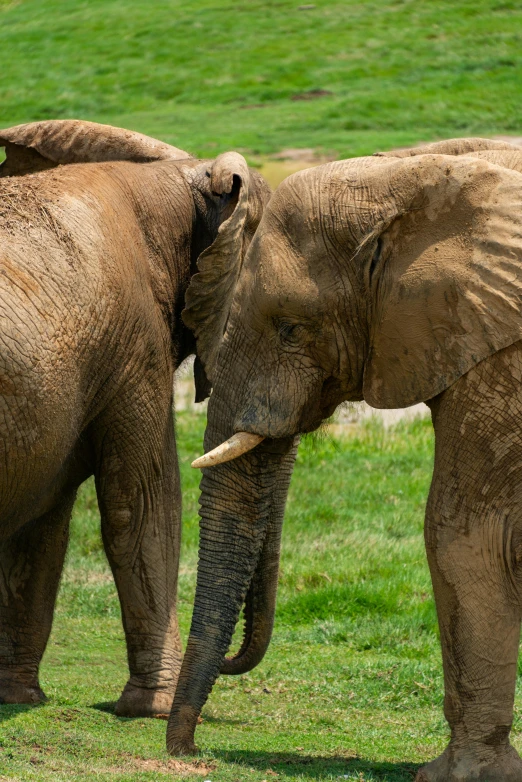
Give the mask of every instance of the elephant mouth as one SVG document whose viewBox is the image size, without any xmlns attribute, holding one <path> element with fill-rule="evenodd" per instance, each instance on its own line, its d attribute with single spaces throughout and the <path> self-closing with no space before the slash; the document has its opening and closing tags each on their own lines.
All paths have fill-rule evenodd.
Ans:
<svg viewBox="0 0 522 782">
<path fill-rule="evenodd" d="M 255 422 L 251 421 L 247 426 L 240 426 L 232 436 L 210 451 L 192 462 L 192 467 L 198 469 L 215 466 L 233 460 L 257 447 L 265 440 L 267 442 L 280 440 L 292 437 L 299 433 L 306 434 L 315 431 L 322 425 L 324 421 L 330 418 L 339 404 L 346 400 L 340 392 L 340 383 L 334 378 L 330 378 L 320 387 L 320 393 L 310 400 L 301 413 L 300 422 L 295 432 L 286 432 L 284 426 L 276 427 L 282 431 L 275 436 L 271 433 L 256 431 Z"/>
<path fill-rule="evenodd" d="M 329 377 L 323 384 L 317 397 L 311 401 L 302 412 L 300 421 L 299 432 L 303 434 L 310 433 L 316 430 L 327 420 L 332 416 L 339 405 L 346 401 L 346 394 L 342 391 L 340 383 L 335 377 Z"/>
</svg>

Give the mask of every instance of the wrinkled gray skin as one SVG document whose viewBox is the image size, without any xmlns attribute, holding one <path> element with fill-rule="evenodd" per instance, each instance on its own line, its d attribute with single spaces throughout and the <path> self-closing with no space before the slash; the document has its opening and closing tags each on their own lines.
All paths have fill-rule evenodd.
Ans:
<svg viewBox="0 0 522 782">
<path fill-rule="evenodd" d="M 0 131 L 0 142 L 8 154 L 0 170 L 0 437 L 3 467 L 0 478 L 0 703 L 37 703 L 45 698 L 38 682 L 38 668 L 48 639 L 67 542 L 71 511 L 78 485 L 94 474 L 102 522 L 103 542 L 119 592 L 131 674 L 115 710 L 122 716 L 149 716 L 169 712 L 182 657 L 176 610 L 181 504 L 177 455 L 172 421 L 173 373 L 186 356 L 195 351 L 194 338 L 180 320 L 185 291 L 201 252 L 227 242 L 227 220 L 236 206 L 239 177 L 250 186 L 240 240 L 247 246 L 271 191 L 261 177 L 249 171 L 242 156 L 228 152 L 212 161 L 195 160 L 179 149 L 122 129 L 76 121 L 39 122 Z M 200 400 L 208 394 L 208 381 L 196 358 L 196 383 Z"/>
<path fill-rule="evenodd" d="M 237 459 L 202 471 L 200 563 L 192 625 L 167 732 L 170 753 L 193 753 L 196 720 L 217 676 L 247 591 L 256 585 L 260 619 L 254 609 L 250 652 L 259 659 L 268 644 L 271 622 L 266 609 L 275 590 L 276 568 L 263 573 L 263 551 L 277 545 L 298 432 L 313 431 L 342 401 L 367 399 L 375 407 L 402 407 L 426 400 L 432 410 L 436 436 L 435 468 L 426 517 L 426 541 L 440 624 L 446 688 L 445 713 L 451 728 L 451 743 L 444 754 L 419 772 L 418 782 L 521 782 L 522 762 L 508 741 L 512 717 L 522 598 L 520 552 L 522 545 L 522 436 L 520 432 L 522 361 L 522 153 L 513 147 L 482 140 L 456 140 L 405 154 L 341 161 L 293 175 L 279 187 L 266 209 L 239 276 L 226 333 L 219 352 L 207 341 L 205 308 L 200 303 L 206 268 L 194 277 L 187 294 L 186 322 L 196 331 L 199 352 L 215 387 L 209 403 L 205 450 L 213 449 L 236 432 L 254 433 L 267 439 Z"/>
</svg>

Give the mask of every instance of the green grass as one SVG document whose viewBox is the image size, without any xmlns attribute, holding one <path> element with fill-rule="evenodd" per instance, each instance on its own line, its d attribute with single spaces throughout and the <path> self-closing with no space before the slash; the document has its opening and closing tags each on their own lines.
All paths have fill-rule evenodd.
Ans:
<svg viewBox="0 0 522 782">
<path fill-rule="evenodd" d="M 0 124 L 5 125 L 46 118 L 78 117 L 125 126 L 158 136 L 200 155 L 213 155 L 229 147 L 242 150 L 252 157 L 274 153 L 285 148 L 315 148 L 343 157 L 440 137 L 471 134 L 520 133 L 522 126 L 522 5 L 514 0 L 383 0 L 317 0 L 309 10 L 300 10 L 300 0 L 13 0 L 0 0 L 0 50 L 2 54 L 2 77 L 0 85 Z M 330 92 L 316 100 L 295 100 L 312 89 Z"/>
<path fill-rule="evenodd" d="M 429 420 L 418 420 L 387 431 L 375 423 L 358 426 L 338 440 L 329 435 L 306 438 L 300 448 L 286 513 L 276 627 L 273 642 L 262 664 L 247 676 L 220 678 L 204 710 L 196 738 L 207 770 L 189 765 L 187 779 L 217 782 L 339 779 L 392 782 L 411 780 L 417 765 L 441 752 L 448 734 L 442 715 L 442 678 L 435 612 L 422 538 L 423 511 L 432 468 L 432 432 Z M 117 719 L 110 711 L 127 677 L 124 643 L 115 591 L 102 550 L 93 485 L 89 482 L 83 487 L 75 510 L 71 542 L 51 640 L 42 667 L 42 683 L 50 699 L 43 707 L 0 706 L 0 780 L 136 782 L 180 777 L 179 767 L 169 767 L 164 748 L 165 721 Z M 180 586 L 180 612 L 184 638 L 188 632 L 196 572 L 198 475 L 188 464 L 200 452 L 205 417 L 187 412 L 177 418 L 184 497 L 184 531 Z M 522 727 L 517 717 L 514 744 L 522 748 Z"/>
</svg>

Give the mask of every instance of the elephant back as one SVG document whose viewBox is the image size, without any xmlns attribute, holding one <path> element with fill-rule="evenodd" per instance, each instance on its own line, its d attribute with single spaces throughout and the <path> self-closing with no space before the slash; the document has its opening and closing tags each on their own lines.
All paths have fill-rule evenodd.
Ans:
<svg viewBox="0 0 522 782">
<path fill-rule="evenodd" d="M 469 138 L 455 138 L 424 144 L 409 148 L 392 150 L 384 152 L 377 152 L 373 154 L 377 157 L 394 158 L 406 158 L 429 154 L 454 155 L 463 155 L 474 154 L 475 152 L 521 150 L 520 146 L 503 140 L 489 139 L 477 137 L 471 137 Z"/>
<path fill-rule="evenodd" d="M 0 166 L 0 176 L 18 176 L 54 167 L 58 165 L 92 162 L 127 161 L 142 163 L 159 160 L 192 158 L 190 154 L 166 143 L 136 132 L 113 126 L 78 120 L 51 120 L 29 123 L 0 130 L 0 146 L 4 146 L 6 151 L 6 159 Z"/>
</svg>

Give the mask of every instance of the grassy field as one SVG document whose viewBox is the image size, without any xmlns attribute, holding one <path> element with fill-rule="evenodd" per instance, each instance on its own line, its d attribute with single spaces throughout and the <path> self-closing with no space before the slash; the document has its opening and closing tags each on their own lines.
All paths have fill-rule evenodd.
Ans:
<svg viewBox="0 0 522 782">
<path fill-rule="evenodd" d="M 46 118 L 77 117 L 121 125 L 155 135 L 201 155 L 213 155 L 228 148 L 241 149 L 251 158 L 290 148 L 312 148 L 340 158 L 446 136 L 477 134 L 521 133 L 522 125 L 522 5 L 514 0 L 376 0 L 365 2 L 325 0 L 304 4 L 294 0 L 16 0 L 0 0 L 0 45 L 2 72 L 0 87 L 0 126 Z"/>
<path fill-rule="evenodd" d="M 219 782 L 336 780 L 399 782 L 411 780 L 418 764 L 440 753 L 448 733 L 442 715 L 441 663 L 434 606 L 422 538 L 423 511 L 432 465 L 432 432 L 429 420 L 419 420 L 387 430 L 372 422 L 354 427 L 341 437 L 322 436 L 306 439 L 300 449 L 287 510 L 275 636 L 264 662 L 247 676 L 219 679 L 208 703 L 196 737 L 203 754 L 196 763 L 182 764 L 164 754 L 165 721 L 116 718 L 110 711 L 127 677 L 124 645 L 115 591 L 101 547 L 95 496 L 91 483 L 84 486 L 75 511 L 72 538 L 52 637 L 42 668 L 42 683 L 51 700 L 41 707 L 0 706 L 0 780 L 67 782 L 71 780 L 129 782 L 175 778 Z M 185 503 L 180 595 L 180 610 L 184 638 L 188 632 L 196 570 L 198 474 L 189 467 L 190 460 L 201 451 L 204 416 L 186 412 L 179 415 L 178 425 Z M 517 718 L 514 743 L 522 749 L 522 726 Z"/>
</svg>

